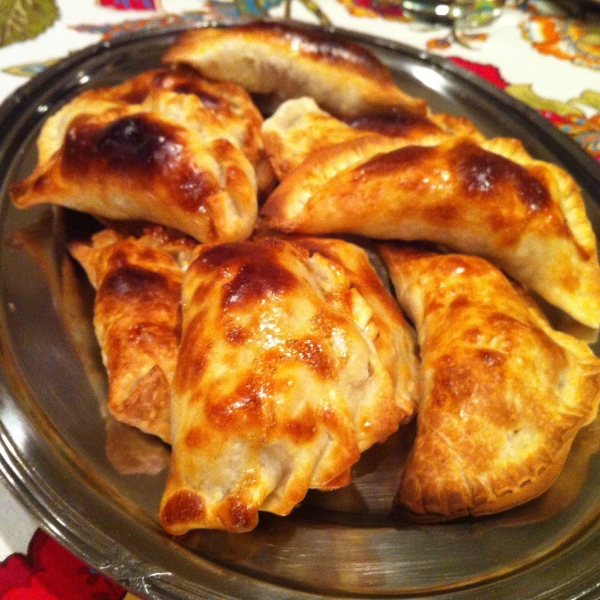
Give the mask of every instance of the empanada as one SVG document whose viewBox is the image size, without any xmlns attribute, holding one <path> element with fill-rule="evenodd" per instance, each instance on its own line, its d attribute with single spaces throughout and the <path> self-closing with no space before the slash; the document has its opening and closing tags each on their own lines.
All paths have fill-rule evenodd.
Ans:
<svg viewBox="0 0 600 600">
<path fill-rule="evenodd" d="M 182 338 L 173 389 L 172 414 L 173 450 L 170 474 L 161 505 L 161 522 L 168 532 L 180 535 L 193 528 L 215 528 L 238 532 L 250 530 L 257 524 L 259 509 L 286 515 L 302 500 L 309 488 L 330 489 L 349 483 L 350 468 L 359 458 L 360 452 L 396 431 L 407 412 L 397 404 L 393 381 L 370 336 L 376 333 L 370 322 L 371 310 L 340 265 L 279 238 L 263 238 L 252 241 L 203 246 L 185 274 L 182 297 L 183 315 Z"/>
<path fill-rule="evenodd" d="M 452 254 L 447 255 L 384 244 L 381 253 L 390 270 L 400 304 L 413 320 L 417 329 L 421 355 L 420 389 L 421 393 L 416 440 L 399 488 L 397 500 L 404 512 L 418 519 L 435 520 L 494 513 L 522 503 L 540 494 L 551 485 L 560 473 L 576 433 L 596 416 L 600 397 L 600 362 L 585 343 L 552 329 L 539 309 L 521 288 L 515 288 L 503 273 L 482 258 Z"/>
<path fill-rule="evenodd" d="M 167 52 L 162 60 L 168 64 L 192 66 L 207 78 L 222 81 L 233 81 L 252 93 L 275 96 L 278 102 L 302 96 L 312 97 L 325 110 L 337 116 L 353 118 L 389 110 L 425 115 L 428 109 L 425 100 L 409 96 L 396 85 L 387 67 L 367 49 L 357 44 L 334 37 L 325 33 L 282 23 L 256 22 L 251 24 L 222 28 L 205 27 L 184 32 Z"/>
<path fill-rule="evenodd" d="M 441 114 L 426 116 L 391 112 L 386 114 L 370 115 L 352 120 L 348 123 L 336 118 L 320 108 L 312 98 L 302 97 L 296 99 L 288 100 L 280 105 L 272 116 L 265 120 L 262 126 L 262 135 L 265 147 L 277 176 L 281 180 L 291 171 L 298 166 L 312 153 L 323 148 L 375 133 L 407 141 L 429 140 L 430 143 L 439 142 L 452 135 L 468 135 L 480 140 L 484 139 L 471 122 L 464 118 Z"/>
<path fill-rule="evenodd" d="M 70 246 L 71 253 L 83 266 L 92 284 L 97 289 L 94 306 L 94 326 L 108 374 L 108 407 L 113 416 L 120 421 L 157 436 L 168 442 L 170 438 L 170 408 L 171 384 L 175 370 L 180 332 L 180 302 L 183 267 L 178 260 L 186 265 L 195 244 L 185 238 L 173 240 L 156 229 L 140 239 L 125 237 L 111 230 L 104 230 L 94 236 L 91 244 L 73 242 Z"/>
<path fill-rule="evenodd" d="M 596 253 L 596 241 L 579 188 L 569 174 L 557 166 L 530 158 L 519 141 L 502 138 L 477 142 L 470 138 L 456 137 L 438 144 L 424 141 L 417 145 L 379 136 L 367 136 L 314 152 L 297 168 L 291 172 L 269 197 L 262 211 L 266 227 L 305 234 L 355 233 L 379 239 L 424 240 L 444 244 L 456 250 L 485 257 L 546 300 L 588 327 L 596 329 L 600 326 L 600 270 Z"/>
<path fill-rule="evenodd" d="M 216 115 L 193 94 L 182 94 L 164 89 L 155 89 L 141 104 L 131 104 L 109 100 L 94 102 L 92 94 L 77 98 L 48 120 L 41 131 L 39 144 L 41 161 L 27 179 L 12 184 L 10 190 L 13 202 L 20 209 L 46 203 L 53 203 L 89 213 L 101 218 L 120 220 L 146 220 L 177 229 L 201 241 L 222 241 L 244 239 L 250 235 L 255 223 L 258 203 L 255 171 L 245 154 L 234 144 Z"/>
</svg>

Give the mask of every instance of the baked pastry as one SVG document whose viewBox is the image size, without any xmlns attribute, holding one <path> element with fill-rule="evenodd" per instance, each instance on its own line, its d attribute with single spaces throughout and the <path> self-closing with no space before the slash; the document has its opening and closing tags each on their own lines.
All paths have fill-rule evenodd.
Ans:
<svg viewBox="0 0 600 600">
<path fill-rule="evenodd" d="M 454 254 L 442 254 L 387 244 L 381 247 L 382 256 L 389 267 L 399 302 L 414 322 L 417 330 L 421 359 L 420 388 L 421 394 L 415 443 L 399 487 L 397 502 L 405 514 L 426 521 L 495 513 L 525 502 L 539 495 L 553 483 L 561 471 L 576 433 L 596 417 L 600 395 L 600 362 L 584 342 L 552 329 L 538 307 L 521 288 L 517 288 L 497 269 L 481 258 Z"/>
<path fill-rule="evenodd" d="M 162 60 L 167 64 L 192 66 L 209 79 L 235 82 L 254 94 L 275 96 L 275 105 L 286 99 L 304 96 L 312 97 L 325 110 L 337 116 L 350 118 L 361 117 L 366 114 L 392 110 L 425 116 L 428 111 L 426 101 L 408 95 L 398 88 L 386 66 L 364 47 L 328 34 L 289 24 L 269 22 L 257 22 L 244 25 L 222 28 L 205 27 L 184 32 L 169 49 Z"/>
<path fill-rule="evenodd" d="M 263 122 L 263 117 L 245 89 L 231 82 L 223 82 L 209 81 L 190 69 L 157 69 L 144 72 L 118 86 L 106 89 L 106 93 L 115 100 L 136 104 L 147 102 L 154 90 L 167 90 L 181 94 L 192 94 L 198 98 L 203 108 L 202 117 L 206 118 L 207 113 L 213 115 L 223 128 L 225 137 L 243 152 L 255 168 L 259 193 L 265 193 L 271 190 L 274 185 L 274 174 L 263 146 L 260 130 Z M 91 92 L 95 94 L 102 94 L 102 89 Z"/>
<path fill-rule="evenodd" d="M 335 238 L 311 237 L 288 237 L 287 241 L 296 247 L 306 250 L 311 257 L 320 256 L 345 273 L 349 280 L 351 288 L 355 289 L 366 303 L 368 311 L 362 319 L 369 318 L 364 327 L 373 343 L 379 357 L 390 375 L 394 385 L 396 402 L 399 410 L 397 417 L 400 423 L 407 423 L 415 414 L 418 401 L 416 383 L 418 376 L 418 364 L 415 333 L 406 320 L 395 299 L 385 287 L 381 277 L 376 271 L 366 250 L 353 243 Z"/>
<path fill-rule="evenodd" d="M 318 253 L 310 253 L 280 238 L 263 238 L 252 241 L 202 246 L 185 275 L 182 294 L 183 324 L 179 358 L 173 385 L 171 467 L 159 514 L 165 530 L 177 535 L 196 528 L 213 528 L 239 532 L 251 530 L 257 524 L 259 509 L 285 516 L 303 499 L 309 488 L 332 489 L 349 483 L 351 467 L 365 449 L 396 431 L 405 414 L 397 402 L 393 382 L 370 336 L 376 333 L 371 323 L 371 309 L 340 266 Z"/>
<path fill-rule="evenodd" d="M 586 326 L 597 330 L 600 325 L 600 270 L 596 253 L 596 241 L 579 188 L 569 174 L 557 166 L 531 158 L 518 140 L 502 138 L 477 142 L 470 138 L 456 137 L 438 144 L 423 141 L 418 145 L 380 136 L 366 136 L 314 152 L 285 178 L 269 197 L 261 212 L 267 227 L 287 232 L 310 234 L 355 233 L 379 239 L 425 240 L 446 245 L 455 250 L 485 257 L 546 300 Z"/>
<path fill-rule="evenodd" d="M 93 236 L 91 244 L 73 242 L 70 246 L 71 253 L 83 266 L 96 292 L 94 307 L 94 326 L 108 375 L 108 408 L 116 419 L 159 437 L 166 442 L 170 442 L 170 407 L 171 385 L 176 365 L 180 331 L 180 299 L 183 270 L 191 255 L 193 242 L 185 238 L 171 239 L 159 228 L 138 239 L 123 236 L 111 230 L 104 230 Z"/>
<path fill-rule="evenodd" d="M 74 117 L 80 114 L 101 114 L 122 104 L 145 105 L 150 111 L 153 105 L 152 96 L 164 90 L 180 94 L 194 95 L 199 102 L 197 119 L 222 126 L 222 135 L 243 152 L 256 169 L 259 192 L 269 191 L 274 186 L 274 175 L 263 147 L 260 131 L 263 121 L 263 117 L 244 88 L 229 82 L 217 82 L 206 80 L 190 69 L 171 70 L 166 68 L 146 71 L 115 86 L 103 86 L 89 89 L 79 94 L 65 107 L 47 120 L 38 141 L 39 162 L 46 162 L 61 147 L 70 123 Z"/>
<path fill-rule="evenodd" d="M 31 175 L 22 181 L 13 183 L 10 190 L 14 204 L 21 209 L 50 202 L 89 213 L 100 218 L 119 220 L 146 220 L 177 229 L 201 241 L 223 241 L 247 238 L 254 227 L 257 211 L 257 186 L 254 168 L 242 151 L 233 142 L 216 115 L 193 94 L 184 94 L 158 88 L 139 105 L 111 100 L 94 100 L 94 94 L 83 95 L 67 105 L 46 122 L 39 137 L 40 161 Z"/>
<path fill-rule="evenodd" d="M 302 97 L 285 101 L 277 109 L 262 125 L 262 136 L 266 150 L 277 176 L 281 180 L 292 170 L 298 166 L 312 153 L 325 147 L 352 140 L 374 133 L 407 141 L 426 141 L 438 143 L 451 135 L 465 135 L 480 140 L 485 139 L 467 118 L 441 114 L 425 116 L 410 114 L 399 114 L 393 111 L 386 113 L 368 115 L 345 122 L 322 110 L 312 98 Z"/>
</svg>

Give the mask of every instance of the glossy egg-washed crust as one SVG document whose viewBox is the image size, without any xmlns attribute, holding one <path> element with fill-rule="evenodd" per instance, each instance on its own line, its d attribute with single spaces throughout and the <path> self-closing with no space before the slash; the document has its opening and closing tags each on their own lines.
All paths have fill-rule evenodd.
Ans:
<svg viewBox="0 0 600 600">
<path fill-rule="evenodd" d="M 330 489 L 349 482 L 350 470 L 362 451 L 392 434 L 415 406 L 397 402 L 394 383 L 371 338 L 378 333 L 370 322 L 373 311 L 338 263 L 282 239 L 264 238 L 254 241 L 199 246 L 199 255 L 186 272 L 183 285 L 183 332 L 173 389 L 172 415 L 173 449 L 171 468 L 160 511 L 161 521 L 166 530 L 177 535 L 194 528 L 214 528 L 243 532 L 256 526 L 259 509 L 287 515 L 304 497 L 309 488 Z"/>
<path fill-rule="evenodd" d="M 320 254 L 344 272 L 350 280 L 350 284 L 366 302 L 370 310 L 370 320 L 367 327 L 370 328 L 370 336 L 379 356 L 390 375 L 394 384 L 399 422 L 404 423 L 411 419 L 416 411 L 418 400 L 416 383 L 419 369 L 414 331 L 407 323 L 396 300 L 384 286 L 381 278 L 374 268 L 366 251 L 355 244 L 346 242 L 340 239 L 330 238 L 294 236 L 289 238 L 290 243 L 309 252 L 309 255 Z"/>
<path fill-rule="evenodd" d="M 123 236 L 111 230 L 104 230 L 94 236 L 90 244 L 75 242 L 70 243 L 70 252 L 82 265 L 96 291 L 94 314 L 94 326 L 108 375 L 108 408 L 116 419 L 159 437 L 165 441 L 170 441 L 170 407 L 171 385 L 175 370 L 181 325 L 179 311 L 183 273 L 180 261 L 185 262 L 196 243 L 185 239 L 172 240 L 165 232 L 155 230 L 138 239 Z"/>
<path fill-rule="evenodd" d="M 493 513 L 504 510 L 538 496 L 552 484 L 560 473 L 576 433 L 596 416 L 600 395 L 600 362 L 585 343 L 553 330 L 532 300 L 486 260 L 471 256 L 439 254 L 390 244 L 381 246 L 381 253 L 389 268 L 399 301 L 416 325 L 421 355 L 420 387 L 421 403 L 417 420 L 417 435 L 408 464 L 403 474 L 396 500 L 402 511 L 413 518 L 429 521 Z"/>
<path fill-rule="evenodd" d="M 224 136 L 243 152 L 255 168 L 259 193 L 270 191 L 275 183 L 273 170 L 264 150 L 261 134 L 263 118 L 248 92 L 240 86 L 228 81 L 211 81 L 201 77 L 195 72 L 186 68 L 172 69 L 165 69 L 148 70 L 116 87 L 94 89 L 87 92 L 94 95 L 94 101 L 105 98 L 120 102 L 126 102 L 130 104 L 141 104 L 157 90 L 163 89 L 180 94 L 197 96 L 203 107 L 222 125 Z M 206 112 L 202 116 L 206 118 Z"/>
<path fill-rule="evenodd" d="M 409 96 L 396 85 L 387 67 L 376 57 L 362 46 L 325 33 L 282 23 L 252 23 L 231 28 L 201 28 L 184 32 L 164 56 L 164 63 L 191 66 L 210 79 L 234 81 L 252 93 L 276 96 L 280 101 L 301 96 L 311 96 L 322 108 L 339 116 L 350 118 L 390 110 L 425 116 L 428 111 L 426 101 Z"/>
<path fill-rule="evenodd" d="M 316 150 L 289 174 L 269 197 L 261 212 L 266 226 L 288 232 L 310 234 L 352 233 L 379 239 L 424 240 L 444 244 L 458 251 L 482 256 L 492 261 L 526 286 L 585 325 L 597 330 L 600 325 L 600 276 L 594 235 L 579 188 L 569 174 L 557 166 L 530 158 L 518 140 L 502 138 L 482 141 L 461 136 L 442 141 L 436 136 L 415 143 L 373 135 Z"/>
<path fill-rule="evenodd" d="M 386 66 L 365 48 L 310 29 L 275 23 L 255 23 L 231 28 L 204 28 L 183 33 L 165 56 L 166 68 L 145 72 L 119 85 L 84 91 L 45 122 L 38 140 L 38 164 L 31 176 L 10 186 L 13 203 L 21 209 L 49 202 L 84 211 L 120 227 L 128 220 L 151 221 L 187 234 L 196 241 L 157 228 L 137 239 L 108 230 L 70 248 L 97 289 L 94 325 L 109 376 L 109 409 L 116 418 L 173 444 L 172 464 L 160 511 L 161 523 L 173 535 L 207 527 L 239 532 L 255 527 L 259 509 L 287 515 L 311 488 L 327 490 L 347 484 L 360 453 L 392 433 L 419 410 L 417 439 L 396 498 L 400 508 L 415 519 L 436 520 L 496 512 L 532 499 L 552 483 L 562 467 L 576 431 L 596 415 L 599 395 L 599 363 L 585 344 L 552 330 L 529 296 L 483 259 L 462 255 L 439 256 L 388 244 L 383 247 L 401 304 L 417 327 L 423 367 L 419 368 L 413 333 L 361 248 L 342 240 L 319 237 L 346 232 L 379 239 L 430 240 L 469 254 L 483 255 L 555 306 L 596 331 L 600 325 L 600 280 L 595 239 L 577 184 L 561 168 L 530 158 L 517 140 L 486 140 L 466 118 L 431 114 L 425 102 L 399 90 Z M 264 122 L 252 99 L 275 112 Z M 258 205 L 275 184 L 279 179 L 257 222 Z"/>
<path fill-rule="evenodd" d="M 466 118 L 452 115 L 436 114 L 424 116 L 392 111 L 368 115 L 346 121 L 337 118 L 320 108 L 313 98 L 301 97 L 285 101 L 279 106 L 273 115 L 266 119 L 262 125 L 261 132 L 265 148 L 277 176 L 281 180 L 314 152 L 328 146 L 357 139 L 373 133 L 402 140 L 418 142 L 423 140 L 440 141 L 456 135 L 470 136 L 479 140 L 485 139 Z"/>
<path fill-rule="evenodd" d="M 12 184 L 10 190 L 13 202 L 22 209 L 40 204 L 54 203 L 105 218 L 119 220 L 146 220 L 177 229 L 201 241 L 227 241 L 249 237 L 255 222 L 257 211 L 257 176 L 254 167 L 242 150 L 244 143 L 223 125 L 225 118 L 204 105 L 198 94 L 173 91 L 156 85 L 140 103 L 131 103 L 121 88 L 122 98 L 112 97 L 109 90 L 91 90 L 74 99 L 45 123 L 39 138 L 40 160 L 32 174 L 24 180 Z"/>
</svg>

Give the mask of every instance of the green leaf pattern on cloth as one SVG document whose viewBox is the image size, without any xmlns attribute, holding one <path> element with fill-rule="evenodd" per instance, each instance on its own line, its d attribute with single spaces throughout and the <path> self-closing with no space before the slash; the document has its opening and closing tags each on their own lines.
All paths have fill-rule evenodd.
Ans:
<svg viewBox="0 0 600 600">
<path fill-rule="evenodd" d="M 59 11 L 55 0 L 0 0 L 0 47 L 6 46 L 16 42 L 35 38 L 53 24 L 59 18 Z"/>
<path fill-rule="evenodd" d="M 535 94 L 532 88 L 531 84 L 517 84 L 507 86 L 506 91 L 513 96 L 537 110 L 541 110 L 550 111 L 560 115 L 575 114 L 583 116 L 583 111 L 576 106 L 574 101 L 564 102 L 551 99 L 543 98 Z"/>
</svg>

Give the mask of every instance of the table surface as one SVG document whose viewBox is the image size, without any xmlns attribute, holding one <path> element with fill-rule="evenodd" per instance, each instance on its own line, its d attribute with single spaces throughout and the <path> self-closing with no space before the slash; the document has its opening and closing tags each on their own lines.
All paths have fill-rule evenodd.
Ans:
<svg viewBox="0 0 600 600">
<path fill-rule="evenodd" d="M 36 12 L 26 4 L 17 0 L 0 6 L 0 102 L 50 64 L 85 46 L 124 32 L 203 15 L 213 19 L 243 15 L 289 17 L 306 22 L 328 24 L 394 40 L 445 57 L 474 72 L 537 110 L 600 161 L 600 4 L 564 0 L 554 3 L 531 0 L 518 5 L 510 0 L 500 18 L 486 28 L 459 32 L 411 21 L 403 15 L 400 7 L 391 0 L 263 0 L 257 3 L 247 0 L 42 0 L 38 3 L 43 9 Z M 27 555 L 31 567 L 32 540 L 40 540 L 39 524 L 18 502 L 7 489 L 0 485 L 0 562 L 0 598 L 5 598 L 2 583 L 14 556 Z M 25 595 L 18 598 L 60 598 L 56 592 L 49 595 Z M 125 590 L 113 590 L 114 595 L 104 597 L 124 598 Z M 89 597 L 82 590 L 81 598 Z"/>
</svg>

